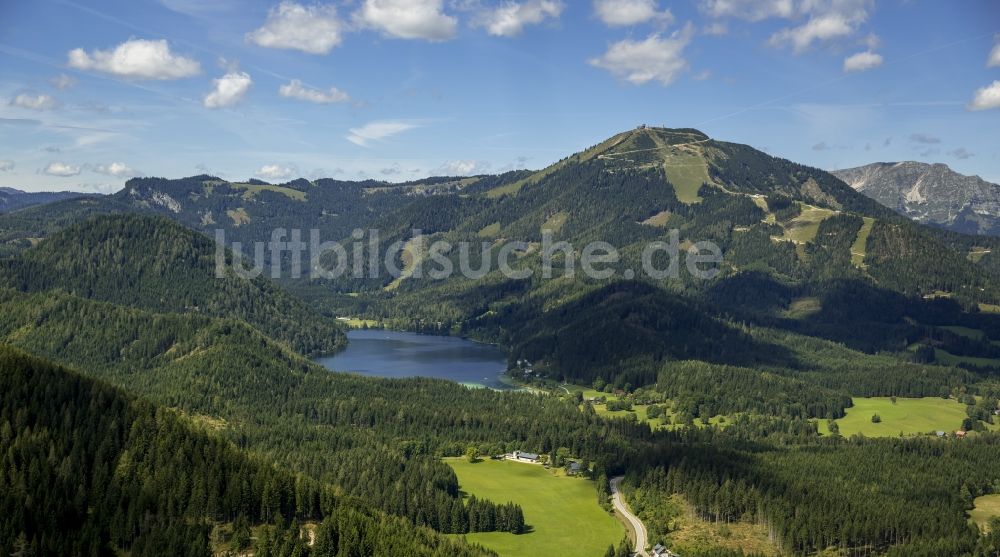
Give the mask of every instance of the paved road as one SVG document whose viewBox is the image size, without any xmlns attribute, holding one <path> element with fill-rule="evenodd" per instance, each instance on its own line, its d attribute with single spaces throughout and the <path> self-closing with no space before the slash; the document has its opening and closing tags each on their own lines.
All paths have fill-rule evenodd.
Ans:
<svg viewBox="0 0 1000 557">
<path fill-rule="evenodd" d="M 636 554 L 642 557 L 649 557 L 646 548 L 648 543 L 647 538 L 647 531 L 642 521 L 632 514 L 625 503 L 619 490 L 619 485 L 623 477 L 619 476 L 610 480 L 610 487 L 612 495 L 612 502 L 615 509 L 630 524 L 633 531 L 635 532 Z"/>
</svg>

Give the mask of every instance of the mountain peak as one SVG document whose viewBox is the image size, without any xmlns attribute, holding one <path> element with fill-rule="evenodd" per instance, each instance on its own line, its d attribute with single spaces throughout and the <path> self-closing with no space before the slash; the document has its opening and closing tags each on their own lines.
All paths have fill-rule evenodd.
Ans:
<svg viewBox="0 0 1000 557">
<path fill-rule="evenodd" d="M 966 233 L 1000 235 L 1000 185 L 988 182 L 977 176 L 962 175 L 943 163 L 929 163 L 914 161 L 905 161 L 894 163 L 875 163 L 859 167 L 835 171 L 832 173 L 857 191 L 861 192 L 888 207 L 915 220 Z"/>
</svg>

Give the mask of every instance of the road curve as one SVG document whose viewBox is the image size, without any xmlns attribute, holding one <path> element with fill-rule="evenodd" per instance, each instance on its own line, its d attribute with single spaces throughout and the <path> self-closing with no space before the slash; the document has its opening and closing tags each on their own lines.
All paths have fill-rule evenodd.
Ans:
<svg viewBox="0 0 1000 557">
<path fill-rule="evenodd" d="M 610 485 L 613 507 L 630 525 L 635 534 L 635 554 L 644 557 L 650 557 L 646 550 L 648 542 L 646 529 L 642 521 L 632 514 L 625 503 L 619 490 L 619 485 L 624 476 L 618 476 L 610 480 Z"/>
</svg>

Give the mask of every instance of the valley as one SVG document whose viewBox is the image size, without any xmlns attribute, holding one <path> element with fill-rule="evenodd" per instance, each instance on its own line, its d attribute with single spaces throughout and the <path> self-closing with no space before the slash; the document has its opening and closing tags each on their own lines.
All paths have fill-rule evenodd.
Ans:
<svg viewBox="0 0 1000 557">
<path fill-rule="evenodd" d="M 645 127 L 626 131 L 542 170 L 400 183 L 317 180 L 230 182 L 208 175 L 175 180 L 136 178 L 120 193 L 104 198 L 61 201 L 0 216 L 5 258 L 0 263 L 0 342 L 175 417 L 177 438 L 208 439 L 282 473 L 255 487 L 253 509 L 201 505 L 202 486 L 178 494 L 184 507 L 146 507 L 162 523 L 205 525 L 186 536 L 192 546 L 324 555 L 325 542 L 362 528 L 350 547 L 393 545 L 427 555 L 619 554 L 629 552 L 624 526 L 613 517 L 609 478 L 620 477 L 620 492 L 648 532 L 648 548 L 662 543 L 686 556 L 786 555 L 843 554 L 874 548 L 886 555 L 932 554 L 942 544 L 970 553 L 990 542 L 966 527 L 973 498 L 990 495 L 1000 476 L 996 463 L 1000 318 L 986 309 L 1000 304 L 1000 289 L 991 266 L 992 243 L 909 222 L 825 173 L 690 130 Z M 365 271 L 336 277 L 285 276 L 292 252 L 266 257 L 258 277 L 244 276 L 235 243 L 269 242 L 272 229 L 315 228 Z M 724 255 L 716 277 L 621 278 L 624 270 L 641 268 L 644 246 L 675 236 L 680 250 L 709 241 Z M 424 241 L 524 243 L 511 254 L 516 267 L 535 271 L 525 279 L 507 276 L 494 259 L 483 276 L 429 275 L 445 261 L 460 269 L 459 249 L 417 257 L 416 246 Z M 545 278 L 544 230 L 573 248 L 554 263 L 563 270 L 589 240 L 608 238 L 620 254 L 611 279 L 576 275 Z M 131 525 L 132 537 L 119 532 L 120 524 L 76 519 L 91 537 L 134 555 L 167 551 L 175 536 L 156 537 L 146 524 Z M 405 276 L 372 272 L 370 250 L 406 246 L 392 257 Z M 11 446 L 34 439 L 13 412 L 0 427 Z M 4 525 L 4 539 L 35 536 L 45 528 L 26 518 Z M 537 455 L 552 466 L 489 459 L 514 450 Z M 148 474 L 180 474 L 169 460 Z M 128 459 L 116 452 L 100 461 L 124 466 Z M 357 243 L 354 228 L 379 232 Z M 99 415 L 80 409 L 85 424 Z"/>
<path fill-rule="evenodd" d="M 1000 23 L 997 1 L 637 0 L 30 0 L 0 5 L 0 557 L 1000 557 L 1000 120 Z"/>
</svg>

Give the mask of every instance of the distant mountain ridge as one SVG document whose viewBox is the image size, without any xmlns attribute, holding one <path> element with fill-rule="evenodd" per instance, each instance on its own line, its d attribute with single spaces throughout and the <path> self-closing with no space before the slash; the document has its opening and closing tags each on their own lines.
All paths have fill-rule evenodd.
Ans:
<svg viewBox="0 0 1000 557">
<path fill-rule="evenodd" d="M 892 163 L 877 163 L 831 172 L 855 189 L 903 215 L 922 223 L 934 225 L 962 233 L 1000 236 L 1000 185 L 988 182 L 977 176 L 968 176 L 957 173 L 945 164 L 932 164 L 910 161 Z"/>
<path fill-rule="evenodd" d="M 0 213 L 5 213 L 28 207 L 45 204 L 68 199 L 88 197 L 93 197 L 99 195 L 80 192 L 63 191 L 59 192 L 27 192 L 9 187 L 0 187 Z"/>
</svg>

